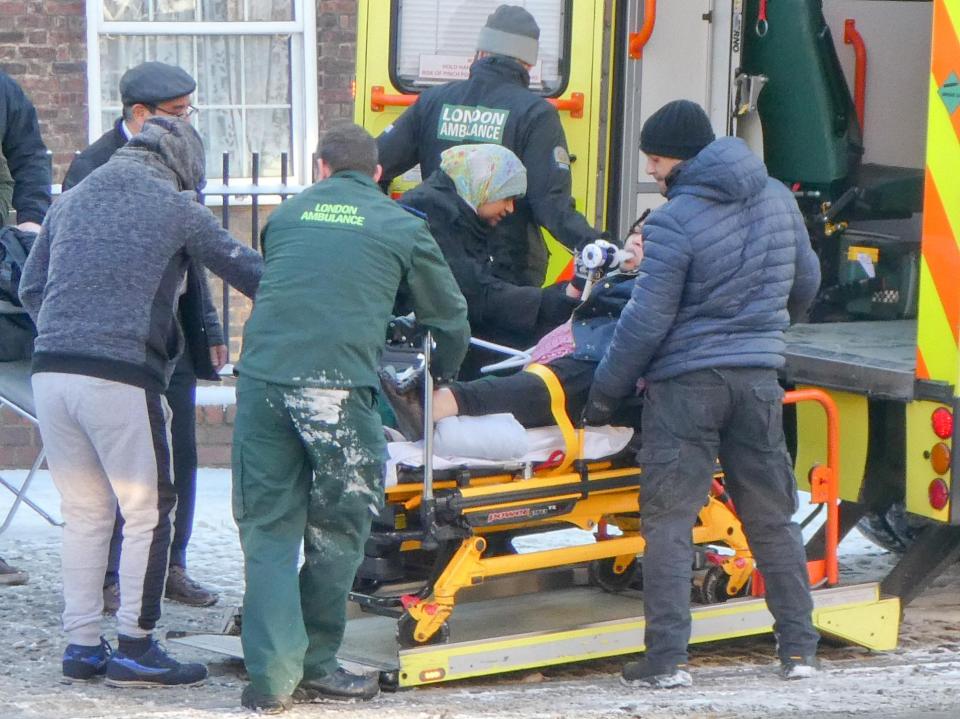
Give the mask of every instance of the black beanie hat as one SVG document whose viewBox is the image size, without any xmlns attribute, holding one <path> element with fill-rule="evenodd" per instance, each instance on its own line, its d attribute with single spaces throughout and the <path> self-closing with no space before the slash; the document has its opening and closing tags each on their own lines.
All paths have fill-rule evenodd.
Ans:
<svg viewBox="0 0 960 719">
<path fill-rule="evenodd" d="M 688 100 L 677 100 L 668 103 L 651 115 L 644 124 L 641 133 L 640 148 L 645 154 L 685 160 L 692 158 L 716 138 L 707 115 L 700 105 Z"/>
</svg>

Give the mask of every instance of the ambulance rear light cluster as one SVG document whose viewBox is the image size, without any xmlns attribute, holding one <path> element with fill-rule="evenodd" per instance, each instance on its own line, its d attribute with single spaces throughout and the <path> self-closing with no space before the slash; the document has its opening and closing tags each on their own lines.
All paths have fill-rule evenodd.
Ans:
<svg viewBox="0 0 960 719">
<path fill-rule="evenodd" d="M 935 434 L 940 438 L 945 440 L 951 438 L 953 432 L 954 420 L 953 413 L 945 407 L 940 407 L 933 411 L 931 417 L 932 427 Z"/>
<path fill-rule="evenodd" d="M 933 470 L 938 475 L 947 475 L 951 468 L 952 460 L 952 450 L 947 441 L 952 438 L 954 427 L 954 417 L 952 412 L 944 407 L 939 407 L 931 413 L 931 428 L 938 439 L 945 440 L 935 444 L 927 453 Z M 928 499 L 931 507 L 936 510 L 943 510 L 947 505 L 950 498 L 950 488 L 943 476 L 939 476 L 933 479 L 928 486 Z"/>
</svg>

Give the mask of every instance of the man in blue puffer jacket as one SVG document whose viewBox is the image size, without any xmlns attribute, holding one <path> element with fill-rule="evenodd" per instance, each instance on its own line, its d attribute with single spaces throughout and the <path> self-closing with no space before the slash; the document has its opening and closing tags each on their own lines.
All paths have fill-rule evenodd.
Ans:
<svg viewBox="0 0 960 719">
<path fill-rule="evenodd" d="M 811 622 L 812 603 L 800 530 L 791 518 L 797 507 L 796 485 L 782 430 L 782 392 L 776 370 L 784 364 L 784 330 L 805 312 L 819 285 L 819 265 L 794 198 L 784 185 L 768 177 L 764 164 L 738 138 L 714 138 L 708 117 L 697 104 L 682 100 L 669 103 L 649 118 L 641 132 L 641 150 L 648 156 L 647 169 L 669 201 L 648 217 L 643 230 L 644 255 L 630 301 L 621 315 L 609 347 L 596 372 L 583 419 L 588 425 L 605 424 L 621 399 L 634 393 L 639 377 L 647 381 L 642 420 L 640 511 L 646 547 L 643 559 L 646 658 L 624 665 L 622 683 L 655 688 L 690 685 L 692 677 L 684 670 L 690 633 L 691 529 L 709 489 L 714 461 L 718 457 L 766 585 L 766 599 L 774 617 L 782 677 L 792 679 L 814 674 L 818 636 Z"/>
</svg>

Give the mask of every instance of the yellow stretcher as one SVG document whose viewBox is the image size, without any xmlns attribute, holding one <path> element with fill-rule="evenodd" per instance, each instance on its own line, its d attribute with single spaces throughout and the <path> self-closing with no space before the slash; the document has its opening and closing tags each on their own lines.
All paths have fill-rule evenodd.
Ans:
<svg viewBox="0 0 960 719">
<path fill-rule="evenodd" d="M 596 461 L 582 460 L 582 430 L 576 430 L 566 413 L 563 386 L 545 365 L 532 365 L 526 369 L 542 379 L 549 390 L 554 418 L 563 435 L 565 447 L 561 459 L 522 471 L 474 474 L 464 469 L 435 479 L 427 452 L 423 474 L 410 476 L 386 490 L 388 523 L 375 526 L 368 544 L 394 581 L 423 580 L 418 590 L 397 595 L 384 595 L 378 582 L 360 583 L 351 598 L 368 610 L 398 617 L 397 639 L 402 648 L 446 641 L 449 635 L 449 622 L 461 590 L 494 578 L 588 563 L 591 581 L 607 591 L 618 592 L 643 579 L 637 577 L 638 557 L 643 554 L 644 542 L 639 530 L 638 495 L 640 472 L 630 456 Z M 698 571 L 694 596 L 702 603 L 718 603 L 750 591 L 756 567 L 744 533 L 718 476 L 700 511 L 692 541 L 704 549 L 702 569 Z M 573 527 L 593 533 L 595 541 L 520 554 L 513 551 L 509 540 L 519 535 Z M 828 532 L 828 557 L 813 564 L 812 579 L 818 583 L 832 573 L 827 583 L 836 584 L 836 531 L 831 546 Z M 816 470 L 817 501 L 828 502 L 831 471 Z"/>
</svg>

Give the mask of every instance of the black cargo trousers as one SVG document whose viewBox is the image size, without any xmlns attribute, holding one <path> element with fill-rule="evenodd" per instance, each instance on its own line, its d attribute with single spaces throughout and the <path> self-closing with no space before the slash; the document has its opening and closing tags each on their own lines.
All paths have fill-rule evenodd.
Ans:
<svg viewBox="0 0 960 719">
<path fill-rule="evenodd" d="M 709 492 L 715 460 L 718 456 L 726 476 L 726 487 L 733 500 L 766 585 L 766 602 L 773 616 L 780 658 L 814 655 L 819 636 L 812 625 L 812 603 L 800 527 L 792 520 L 798 503 L 796 483 L 782 428 L 782 395 L 774 368 L 726 368 L 699 370 L 647 385 L 642 418 L 640 501 L 641 530 L 646 542 L 643 564 L 646 655 L 652 665 L 662 667 L 685 663 L 691 630 L 690 600 L 693 548 L 691 530 Z"/>
</svg>

